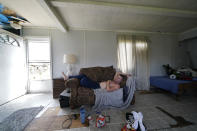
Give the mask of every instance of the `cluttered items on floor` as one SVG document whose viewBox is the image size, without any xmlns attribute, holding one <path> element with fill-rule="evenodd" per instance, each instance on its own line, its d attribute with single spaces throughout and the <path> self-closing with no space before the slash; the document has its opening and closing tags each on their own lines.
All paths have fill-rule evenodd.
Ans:
<svg viewBox="0 0 197 131">
<path fill-rule="evenodd" d="M 96 117 L 96 126 L 97 128 L 101 128 L 105 126 L 107 124 L 105 123 L 110 123 L 110 116 L 106 116 L 99 114 L 101 115 L 98 115 L 97 119 Z"/>
<path fill-rule="evenodd" d="M 80 118 L 80 114 L 76 113 L 72 114 L 62 114 L 61 116 L 61 108 L 59 107 L 49 107 L 41 116 L 36 118 L 26 127 L 25 131 L 30 131 L 35 130 L 39 131 L 40 130 L 49 130 L 47 129 L 54 130 L 61 130 L 66 129 L 88 127 L 88 121 L 83 124 L 81 124 Z"/>
<path fill-rule="evenodd" d="M 81 123 L 80 114 L 71 114 L 73 115 L 68 115 L 68 116 L 62 123 L 62 129 L 78 128 L 84 127 L 88 127 L 89 125 L 87 120 L 83 123 Z"/>
<path fill-rule="evenodd" d="M 101 128 L 105 126 L 107 122 L 108 124 L 110 121 L 110 116 L 106 116 L 104 115 L 100 112 L 96 112 L 96 118 L 93 118 L 90 113 L 89 115 L 85 108 L 86 107 L 82 106 L 80 108 L 80 116 L 81 122 L 82 124 L 86 123 L 87 120 L 88 122 L 88 124 L 93 127 Z"/>
<path fill-rule="evenodd" d="M 172 68 L 168 63 L 167 65 L 163 65 L 164 69 L 165 69 L 166 73 L 169 77 L 170 79 L 185 80 L 191 80 L 195 77 L 197 77 L 197 72 L 191 68 L 189 67 L 184 66 L 176 68 Z"/>
<path fill-rule="evenodd" d="M 80 119 L 82 124 L 84 124 L 86 119 L 86 111 L 84 106 L 81 106 L 80 109 Z"/>
<path fill-rule="evenodd" d="M 68 88 L 66 89 L 60 94 L 59 99 L 60 107 L 62 108 L 69 107 L 70 94 L 70 90 Z"/>
<path fill-rule="evenodd" d="M 146 131 L 145 125 L 143 123 L 143 114 L 141 112 L 137 112 L 133 111 L 129 113 L 126 113 L 126 120 L 127 122 L 121 130 L 122 131 Z"/>
</svg>

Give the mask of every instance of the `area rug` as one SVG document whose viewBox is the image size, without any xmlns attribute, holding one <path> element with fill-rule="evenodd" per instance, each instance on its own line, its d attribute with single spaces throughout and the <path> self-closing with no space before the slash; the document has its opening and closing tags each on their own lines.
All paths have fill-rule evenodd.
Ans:
<svg viewBox="0 0 197 131">
<path fill-rule="evenodd" d="M 150 94 L 155 94 L 159 92 L 153 91 L 149 90 L 151 91 L 139 91 L 140 96 L 141 95 Z"/>
<path fill-rule="evenodd" d="M 81 124 L 80 119 L 80 115 L 78 114 L 61 115 L 60 117 L 58 114 L 61 109 L 59 108 L 61 107 L 50 107 L 40 116 L 42 117 L 36 118 L 26 127 L 25 131 L 40 130 L 58 130 L 67 129 L 68 125 L 70 129 L 71 128 L 75 128 L 88 127 L 88 124 Z M 68 119 L 73 117 L 73 115 L 75 115 L 75 119 Z"/>
<path fill-rule="evenodd" d="M 24 129 L 35 117 L 43 108 L 43 106 L 41 106 L 39 107 L 27 108 L 18 110 L 13 113 L 2 121 L 0 124 L 0 131 L 20 131 L 24 130 Z"/>
</svg>

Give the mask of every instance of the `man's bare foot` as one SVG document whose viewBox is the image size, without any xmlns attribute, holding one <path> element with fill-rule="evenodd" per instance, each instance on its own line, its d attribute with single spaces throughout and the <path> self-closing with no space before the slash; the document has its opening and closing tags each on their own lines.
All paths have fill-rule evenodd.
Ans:
<svg viewBox="0 0 197 131">
<path fill-rule="evenodd" d="M 66 76 L 64 72 L 62 72 L 63 78 L 64 76 L 64 81 L 68 80 L 68 76 Z"/>
</svg>

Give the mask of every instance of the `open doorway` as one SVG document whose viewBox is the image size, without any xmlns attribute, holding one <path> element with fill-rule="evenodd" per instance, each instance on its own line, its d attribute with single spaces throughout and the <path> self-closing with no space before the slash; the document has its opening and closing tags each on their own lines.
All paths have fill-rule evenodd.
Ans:
<svg viewBox="0 0 197 131">
<path fill-rule="evenodd" d="M 27 40 L 27 44 L 28 68 L 28 77 L 29 81 L 28 88 L 28 93 L 34 93 L 47 92 L 51 92 L 52 88 L 51 71 L 51 54 L 50 50 L 51 50 L 50 42 L 49 38 L 28 38 Z"/>
</svg>

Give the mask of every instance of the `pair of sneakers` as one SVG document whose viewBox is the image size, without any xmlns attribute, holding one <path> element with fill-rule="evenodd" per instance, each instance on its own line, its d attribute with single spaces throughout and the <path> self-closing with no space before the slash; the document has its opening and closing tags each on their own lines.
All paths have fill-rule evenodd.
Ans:
<svg viewBox="0 0 197 131">
<path fill-rule="evenodd" d="M 127 129 L 132 129 L 138 131 L 146 131 L 144 126 L 143 123 L 143 116 L 141 112 L 138 112 L 138 113 L 134 111 L 130 112 L 132 113 L 126 113 L 126 119 L 128 124 L 127 125 Z"/>
<path fill-rule="evenodd" d="M 133 127 L 136 131 L 139 127 L 140 129 L 140 131 L 146 131 L 144 126 L 143 123 L 143 114 L 140 112 L 136 113 L 138 112 L 133 111 L 131 112 L 133 115 L 133 119 L 134 119 L 132 123 L 132 129 Z"/>
</svg>

